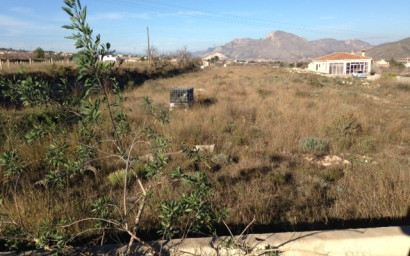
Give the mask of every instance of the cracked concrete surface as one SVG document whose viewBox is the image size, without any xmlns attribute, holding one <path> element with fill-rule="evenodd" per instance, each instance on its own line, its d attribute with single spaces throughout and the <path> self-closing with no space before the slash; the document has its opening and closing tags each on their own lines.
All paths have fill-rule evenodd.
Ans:
<svg viewBox="0 0 410 256">
<path fill-rule="evenodd" d="M 227 243 L 230 237 L 225 237 L 216 239 L 208 238 L 187 239 L 183 241 L 174 240 L 168 245 L 171 249 L 171 255 L 181 255 L 179 256 L 191 255 L 274 255 L 269 248 L 276 248 L 283 253 L 278 254 L 287 256 L 312 255 L 327 255 L 331 256 L 352 255 L 370 255 L 374 256 L 378 255 L 383 256 L 387 255 L 410 256 L 410 226 L 403 227 L 388 227 L 322 231 L 300 232 L 294 232 L 271 234 L 252 234 L 241 237 L 236 237 L 237 241 L 236 245 Z M 179 241 L 181 244 L 177 245 Z"/>
</svg>

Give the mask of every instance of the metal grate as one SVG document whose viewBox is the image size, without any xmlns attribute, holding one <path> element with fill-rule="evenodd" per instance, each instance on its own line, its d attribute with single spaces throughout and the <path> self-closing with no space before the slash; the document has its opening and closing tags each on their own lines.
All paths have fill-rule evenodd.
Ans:
<svg viewBox="0 0 410 256">
<path fill-rule="evenodd" d="M 187 88 L 172 88 L 170 91 L 170 107 L 190 107 L 193 105 L 194 99 L 194 89 L 191 87 Z"/>
</svg>

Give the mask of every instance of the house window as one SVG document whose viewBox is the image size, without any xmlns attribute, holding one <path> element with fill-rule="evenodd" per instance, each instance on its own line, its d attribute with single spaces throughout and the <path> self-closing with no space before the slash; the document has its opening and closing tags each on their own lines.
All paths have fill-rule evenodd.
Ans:
<svg viewBox="0 0 410 256">
<path fill-rule="evenodd" d="M 367 73 L 368 71 L 368 62 L 351 62 L 346 64 L 346 74 L 350 74 L 354 72 L 360 71 L 364 71 L 362 72 Z"/>
<path fill-rule="evenodd" d="M 329 66 L 329 74 L 338 75 L 343 75 L 343 63 L 330 63 Z"/>
</svg>

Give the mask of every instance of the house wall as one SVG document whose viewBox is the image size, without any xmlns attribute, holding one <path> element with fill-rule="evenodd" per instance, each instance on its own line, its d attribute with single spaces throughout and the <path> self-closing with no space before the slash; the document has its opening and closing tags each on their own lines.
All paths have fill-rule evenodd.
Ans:
<svg viewBox="0 0 410 256">
<path fill-rule="evenodd" d="M 309 63 L 308 68 L 309 70 L 320 73 L 329 73 L 329 67 L 327 62 L 314 62 L 316 61 Z"/>
<path fill-rule="evenodd" d="M 338 75 L 349 75 L 351 74 L 347 74 L 347 63 L 367 63 L 367 72 L 368 74 L 371 70 L 371 59 L 366 60 L 362 59 L 353 59 L 349 60 L 339 60 L 319 61 L 314 61 L 312 62 L 308 65 L 308 69 L 315 72 L 322 73 L 330 74 L 330 68 L 331 64 L 333 65 L 338 64 L 342 64 L 343 66 L 343 73 Z"/>
</svg>

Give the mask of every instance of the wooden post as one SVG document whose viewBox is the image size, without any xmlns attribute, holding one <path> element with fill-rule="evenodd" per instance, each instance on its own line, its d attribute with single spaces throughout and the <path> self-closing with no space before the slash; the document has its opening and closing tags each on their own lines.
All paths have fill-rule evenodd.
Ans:
<svg viewBox="0 0 410 256">
<path fill-rule="evenodd" d="M 150 49 L 149 34 L 149 27 L 147 27 L 147 32 L 148 46 L 148 55 L 147 53 L 148 57 L 148 64 L 152 63 L 151 62 L 151 54 Z"/>
<path fill-rule="evenodd" d="M 7 65 L 9 69 L 10 67 L 10 63 L 8 58 L 7 60 Z"/>
<path fill-rule="evenodd" d="M 32 66 L 32 60 L 33 59 L 29 58 L 29 65 Z"/>
<path fill-rule="evenodd" d="M 0 70 L 3 70 L 3 62 L 4 61 L 0 60 Z"/>
</svg>

